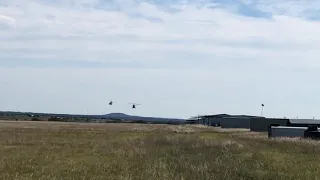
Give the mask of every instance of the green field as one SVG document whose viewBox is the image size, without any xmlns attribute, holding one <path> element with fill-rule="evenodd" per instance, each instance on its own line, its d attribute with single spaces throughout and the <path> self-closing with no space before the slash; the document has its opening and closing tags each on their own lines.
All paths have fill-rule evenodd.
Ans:
<svg viewBox="0 0 320 180">
<path fill-rule="evenodd" d="M 165 180 L 188 179 L 192 180 L 205 179 L 224 179 L 228 180 L 235 179 L 268 179 L 272 180 L 281 179 L 287 180 L 294 179 L 320 179 L 320 142 L 295 139 L 283 139 L 279 140 L 269 139 L 264 134 L 241 131 L 228 131 L 217 128 L 187 125 L 174 126 L 170 125 L 124 124 L 106 124 L 38 122 L 14 122 L 0 121 L 0 179 L 15 179 L 128 179 L 160 179 Z"/>
</svg>

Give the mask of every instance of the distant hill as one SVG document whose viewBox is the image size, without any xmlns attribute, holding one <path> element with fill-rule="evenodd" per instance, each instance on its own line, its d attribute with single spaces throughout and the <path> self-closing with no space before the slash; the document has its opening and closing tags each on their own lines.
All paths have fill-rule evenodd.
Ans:
<svg viewBox="0 0 320 180">
<path fill-rule="evenodd" d="M 110 119 L 126 120 L 131 121 L 135 121 L 140 120 L 150 122 L 168 122 L 172 121 L 185 122 L 185 119 L 169 118 L 151 117 L 135 116 L 129 115 L 122 113 L 112 113 L 108 114 L 102 115 L 103 118 Z"/>
<path fill-rule="evenodd" d="M 164 123 L 169 122 L 182 123 L 186 123 L 185 119 L 169 118 L 151 117 L 135 116 L 129 115 L 122 113 L 114 113 L 98 115 L 90 115 L 70 114 L 65 114 L 45 113 L 25 112 L 14 112 L 10 111 L 4 112 L 5 111 L 0 111 L 0 116 L 3 115 L 12 115 L 10 116 L 18 115 L 22 115 L 30 117 L 48 116 L 63 117 L 72 118 L 70 117 L 77 118 L 81 118 L 98 119 L 102 119 L 102 121 L 107 120 L 114 120 L 133 121 L 142 121 L 149 122 Z"/>
<path fill-rule="evenodd" d="M 102 117 L 107 118 L 120 118 L 118 119 L 128 118 L 131 116 L 123 113 L 111 113 L 109 114 L 102 115 Z"/>
</svg>

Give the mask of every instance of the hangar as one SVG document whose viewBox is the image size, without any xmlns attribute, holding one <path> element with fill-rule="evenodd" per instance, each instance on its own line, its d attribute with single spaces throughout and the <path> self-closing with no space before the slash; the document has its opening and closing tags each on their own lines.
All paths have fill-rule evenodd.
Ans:
<svg viewBox="0 0 320 180">
<path fill-rule="evenodd" d="M 223 128 L 245 128 L 250 129 L 250 120 L 253 118 L 260 118 L 262 117 L 243 115 L 234 115 L 222 114 L 218 114 L 216 115 L 209 115 L 201 116 L 201 118 L 199 120 L 199 124 L 201 124 L 211 126 L 220 126 Z"/>
<path fill-rule="evenodd" d="M 216 115 L 207 115 L 201 116 L 200 121 L 199 119 L 199 124 L 201 124 L 211 126 L 220 126 L 221 124 L 222 119 L 225 117 L 229 117 L 231 115 L 225 114 L 218 114 Z"/>
<path fill-rule="evenodd" d="M 311 125 L 316 125 L 314 126 L 320 127 L 320 120 L 310 119 L 298 119 L 276 118 L 269 118 L 257 116 L 241 115 L 218 114 L 216 115 L 209 115 L 199 116 L 198 120 L 198 124 L 201 124 L 209 126 L 221 126 L 221 128 L 243 128 L 250 129 L 250 131 L 261 132 L 268 132 L 269 125 L 270 126 L 280 126 L 303 127 L 307 127 Z"/>
<path fill-rule="evenodd" d="M 241 128 L 250 129 L 251 118 L 252 119 L 260 118 L 262 117 L 250 116 L 241 115 L 239 116 L 234 116 L 226 117 L 222 118 L 221 123 L 221 128 Z"/>
<path fill-rule="evenodd" d="M 250 121 L 250 131 L 259 132 L 268 132 L 269 125 L 270 126 L 272 125 L 277 126 L 287 126 L 289 123 L 289 119 L 272 118 L 268 118 L 262 117 L 260 118 L 251 118 Z"/>
</svg>

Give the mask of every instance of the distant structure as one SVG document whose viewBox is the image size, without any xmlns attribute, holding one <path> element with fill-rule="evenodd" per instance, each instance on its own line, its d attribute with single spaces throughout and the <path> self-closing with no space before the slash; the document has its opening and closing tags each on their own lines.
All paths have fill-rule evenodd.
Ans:
<svg viewBox="0 0 320 180">
<path fill-rule="evenodd" d="M 201 124 L 209 126 L 219 126 L 223 128 L 245 128 L 250 129 L 250 119 L 255 118 L 262 118 L 257 116 L 239 115 L 220 114 L 216 114 L 218 115 L 208 115 L 200 116 L 198 123 Z"/>
<path fill-rule="evenodd" d="M 265 105 L 263 104 L 261 104 L 261 117 L 263 117 L 263 110 Z"/>
<path fill-rule="evenodd" d="M 214 115 L 204 115 L 197 118 L 191 118 L 187 121 L 191 122 L 196 120 L 198 124 L 209 126 L 218 126 L 222 128 L 233 128 L 250 129 L 250 131 L 259 132 L 267 132 L 270 130 L 270 126 L 275 126 L 298 127 L 307 127 L 311 126 L 320 127 L 320 120 L 314 119 L 298 119 L 276 118 L 268 118 L 260 116 L 237 115 L 219 114 Z M 289 130 L 286 127 L 285 130 Z M 296 127 L 291 129 L 297 129 Z M 304 129 L 306 128 L 301 128 Z"/>
<path fill-rule="evenodd" d="M 137 106 L 142 104 L 130 103 L 128 104 L 132 104 L 132 109 L 136 109 L 136 105 Z"/>
</svg>

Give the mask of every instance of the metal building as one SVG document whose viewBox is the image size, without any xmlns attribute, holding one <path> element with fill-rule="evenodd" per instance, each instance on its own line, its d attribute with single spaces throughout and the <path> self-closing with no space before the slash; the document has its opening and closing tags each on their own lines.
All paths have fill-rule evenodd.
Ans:
<svg viewBox="0 0 320 180">
<path fill-rule="evenodd" d="M 234 115 L 222 114 L 218 114 L 216 115 L 209 115 L 201 116 L 201 119 L 198 121 L 200 125 L 201 124 L 209 126 L 220 126 L 223 128 L 245 128 L 250 129 L 250 119 L 253 118 L 260 118 L 262 117 L 243 115 Z"/>
<path fill-rule="evenodd" d="M 302 137 L 302 138 L 304 137 L 304 133 L 307 128 L 308 127 L 298 127 L 280 126 L 271 126 L 268 133 L 269 133 L 268 137 Z"/>
<path fill-rule="evenodd" d="M 199 120 L 199 124 L 201 124 L 209 126 L 219 126 L 221 125 L 221 121 L 222 121 L 224 117 L 227 117 L 231 115 L 223 114 L 218 114 L 216 115 L 207 115 L 201 116 L 201 120 Z"/>
<path fill-rule="evenodd" d="M 250 119 L 252 118 L 248 117 L 224 117 L 226 118 L 222 118 L 221 123 L 221 128 L 243 128 L 250 129 Z"/>
<path fill-rule="evenodd" d="M 250 121 L 250 131 L 259 132 L 268 132 L 268 130 L 269 126 L 273 125 L 278 126 L 287 126 L 289 123 L 289 119 L 285 119 L 269 118 L 259 117 L 261 118 L 251 118 Z"/>
</svg>

